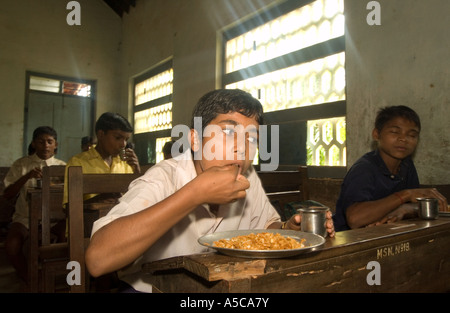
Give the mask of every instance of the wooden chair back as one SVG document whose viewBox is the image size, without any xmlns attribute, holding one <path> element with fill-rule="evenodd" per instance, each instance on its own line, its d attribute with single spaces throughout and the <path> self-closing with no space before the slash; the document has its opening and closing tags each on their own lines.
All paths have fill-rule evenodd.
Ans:
<svg viewBox="0 0 450 313">
<path fill-rule="evenodd" d="M 63 186 L 65 171 L 65 165 L 43 167 L 42 187 L 40 191 L 36 190 L 32 203 L 30 204 L 29 225 L 29 258 L 28 262 L 30 291 L 34 292 L 38 292 L 39 288 L 39 277 L 43 283 L 41 285 L 46 292 L 53 291 L 54 283 L 50 281 L 54 278 L 53 274 L 49 276 L 48 265 L 53 261 L 61 260 L 64 256 L 68 256 L 67 243 L 53 243 L 51 235 L 52 222 L 64 222 L 66 218 L 62 205 L 63 197 Z M 54 183 L 63 183 L 58 185 Z"/>
<path fill-rule="evenodd" d="M 446 198 L 449 203 L 450 200 L 450 184 L 433 184 L 431 185 L 421 184 L 421 188 L 435 188 Z"/>
<path fill-rule="evenodd" d="M 50 229 L 52 221 L 63 220 L 67 218 L 62 205 L 63 199 L 63 193 L 59 192 L 52 192 L 52 188 L 57 185 L 59 185 L 60 189 L 63 189 L 65 170 L 65 165 L 61 165 L 59 166 L 48 166 L 43 168 L 42 187 L 42 245 L 49 245 L 51 241 Z"/>
<path fill-rule="evenodd" d="M 80 266 L 81 284 L 77 285 L 75 284 L 71 286 L 71 292 L 81 293 L 87 291 L 86 277 L 87 277 L 85 262 L 85 250 L 89 241 L 85 236 L 84 216 L 83 215 L 84 210 L 83 195 L 88 194 L 119 193 L 126 192 L 130 183 L 140 175 L 136 174 L 83 174 L 82 169 L 80 166 L 68 167 L 68 200 L 69 222 L 69 235 L 68 239 L 69 243 L 70 260 L 78 262 Z M 107 209 L 104 204 L 100 206 L 102 210 L 112 209 L 113 203 Z"/>
<path fill-rule="evenodd" d="M 276 202 L 280 209 L 282 210 L 287 203 L 295 201 L 304 201 L 309 199 L 308 180 L 307 166 L 300 166 L 297 171 L 259 171 L 257 172 L 260 178 L 263 187 L 269 199 L 272 203 Z"/>
</svg>

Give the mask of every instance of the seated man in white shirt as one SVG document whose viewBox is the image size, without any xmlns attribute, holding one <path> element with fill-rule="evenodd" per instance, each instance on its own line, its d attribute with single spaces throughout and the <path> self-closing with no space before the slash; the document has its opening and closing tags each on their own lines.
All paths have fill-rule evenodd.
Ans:
<svg viewBox="0 0 450 313">
<path fill-rule="evenodd" d="M 23 250 L 24 241 L 28 238 L 28 229 L 29 211 L 27 199 L 27 189 L 30 187 L 36 187 L 37 182 L 36 179 L 42 178 L 42 167 L 46 166 L 61 165 L 66 165 L 64 161 L 58 159 L 54 157 L 58 145 L 57 138 L 57 132 L 52 128 L 48 126 L 42 126 L 34 129 L 31 147 L 31 154 L 16 160 L 12 165 L 4 180 L 5 185 L 4 196 L 8 199 L 13 199 L 17 197 L 14 213 L 5 244 L 5 249 L 9 260 L 16 270 L 19 275 L 26 283 L 28 279 L 27 270 L 27 262 Z M 59 229 L 56 234 L 61 241 L 64 240 L 64 223 L 54 226 Z"/>
<path fill-rule="evenodd" d="M 300 229 L 300 215 L 295 215 L 286 223 L 282 223 L 278 214 L 267 198 L 257 174 L 251 164 L 258 139 L 258 129 L 262 122 L 263 111 L 261 103 L 249 94 L 240 90 L 216 90 L 203 95 L 194 110 L 190 134 L 190 149 L 182 154 L 159 163 L 152 167 L 142 176 L 130 184 L 129 190 L 121 199 L 119 204 L 110 211 L 108 215 L 96 221 L 93 227 L 91 241 L 86 253 L 86 264 L 90 274 L 96 277 L 119 269 L 119 278 L 140 292 L 152 292 L 152 286 L 146 281 L 140 267 L 143 263 L 181 255 L 205 252 L 207 249 L 197 243 L 197 239 L 204 235 L 221 231 L 234 230 L 278 228 Z M 329 213 L 327 225 L 329 235 L 334 237 L 334 227 Z M 240 134 L 237 129 L 251 129 L 245 135 L 245 140 L 237 140 Z M 205 130 L 209 126 L 216 127 L 212 136 L 207 136 Z M 195 117 L 202 117 L 201 129 L 195 127 Z M 172 149 L 176 151 L 178 147 L 175 143 Z"/>
</svg>

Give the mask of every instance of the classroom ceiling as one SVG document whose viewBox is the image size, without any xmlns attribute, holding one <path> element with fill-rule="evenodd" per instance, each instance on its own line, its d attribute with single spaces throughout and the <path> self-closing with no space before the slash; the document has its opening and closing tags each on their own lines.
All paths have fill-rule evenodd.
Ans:
<svg viewBox="0 0 450 313">
<path fill-rule="evenodd" d="M 131 6 L 135 7 L 136 3 L 136 0 L 102 0 L 110 7 L 121 17 L 122 17 L 124 12 L 128 14 L 130 7 Z"/>
</svg>

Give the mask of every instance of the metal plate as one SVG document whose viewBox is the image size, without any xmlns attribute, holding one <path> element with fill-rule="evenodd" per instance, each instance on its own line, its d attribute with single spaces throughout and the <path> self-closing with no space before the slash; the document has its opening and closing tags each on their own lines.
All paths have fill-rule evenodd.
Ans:
<svg viewBox="0 0 450 313">
<path fill-rule="evenodd" d="M 254 230 L 239 230 L 220 232 L 203 236 L 197 240 L 202 245 L 217 250 L 217 251 L 226 255 L 233 256 L 251 258 L 282 258 L 289 257 L 316 250 L 325 243 L 325 238 L 319 235 L 299 231 L 275 229 L 256 229 Z M 284 236 L 290 237 L 298 241 L 306 239 L 304 248 L 279 250 L 251 250 L 237 249 L 214 247 L 212 242 L 222 239 L 230 239 L 237 236 L 261 233 L 261 232 L 278 233 Z"/>
</svg>

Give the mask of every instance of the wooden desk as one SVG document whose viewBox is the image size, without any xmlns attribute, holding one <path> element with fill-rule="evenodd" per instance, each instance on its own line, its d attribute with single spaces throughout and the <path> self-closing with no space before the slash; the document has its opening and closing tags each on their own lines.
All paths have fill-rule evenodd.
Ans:
<svg viewBox="0 0 450 313">
<path fill-rule="evenodd" d="M 450 217 L 440 217 L 436 220 L 430 221 L 414 219 L 368 228 L 346 231 L 337 233 L 335 238 L 327 238 L 322 250 L 284 259 L 250 259 L 231 257 L 216 253 L 210 253 L 182 256 L 149 263 L 143 266 L 143 271 L 152 274 L 149 278 L 158 292 L 251 292 L 255 293 L 344 292 L 450 292 Z M 380 285 L 368 284 L 368 277 L 373 279 L 377 269 L 368 265 L 372 260 L 379 263 Z"/>
<path fill-rule="evenodd" d="M 29 235 L 28 258 L 29 284 L 30 292 L 38 292 L 39 262 L 38 248 L 40 235 L 39 234 L 39 229 L 42 213 L 41 209 L 42 207 L 42 190 L 38 188 L 30 188 L 27 192 L 29 208 Z M 63 185 L 55 185 L 50 188 L 51 199 L 56 202 L 55 206 L 58 202 L 62 208 L 63 189 Z"/>
</svg>

